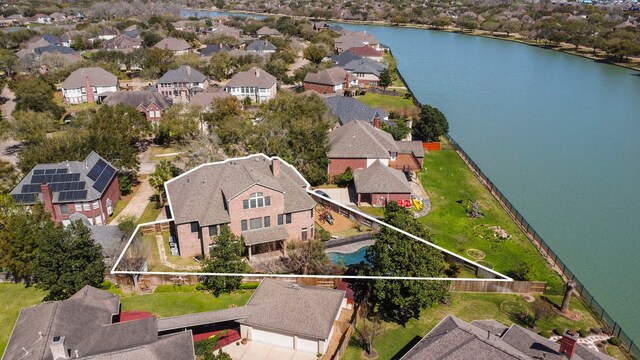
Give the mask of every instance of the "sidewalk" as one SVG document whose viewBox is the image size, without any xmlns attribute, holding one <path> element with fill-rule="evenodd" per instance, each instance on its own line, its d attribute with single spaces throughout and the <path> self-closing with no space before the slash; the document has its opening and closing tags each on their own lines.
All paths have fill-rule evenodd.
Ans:
<svg viewBox="0 0 640 360">
<path fill-rule="evenodd" d="M 117 225 L 124 215 L 134 215 L 139 219 L 142 215 L 147 205 L 155 192 L 154 188 L 150 185 L 147 179 L 145 179 L 131 200 L 118 216 L 112 220 L 109 224 L 112 225 Z"/>
</svg>

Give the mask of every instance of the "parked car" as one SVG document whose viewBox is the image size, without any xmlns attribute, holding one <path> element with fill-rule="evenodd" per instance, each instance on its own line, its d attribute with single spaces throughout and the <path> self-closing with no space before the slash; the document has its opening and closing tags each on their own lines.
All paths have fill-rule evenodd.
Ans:
<svg viewBox="0 0 640 360">
<path fill-rule="evenodd" d="M 319 195 L 328 199 L 331 199 L 329 195 L 325 192 L 320 190 L 315 190 L 315 193 Z"/>
</svg>

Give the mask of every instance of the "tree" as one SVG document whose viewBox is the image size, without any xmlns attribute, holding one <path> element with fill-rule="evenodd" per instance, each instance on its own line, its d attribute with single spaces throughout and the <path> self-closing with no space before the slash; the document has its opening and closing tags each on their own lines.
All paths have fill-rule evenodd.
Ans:
<svg viewBox="0 0 640 360">
<path fill-rule="evenodd" d="M 449 127 L 448 122 L 444 114 L 438 109 L 427 104 L 422 106 L 419 119 L 413 124 L 412 132 L 414 137 L 425 142 L 435 142 L 439 141 L 439 137 L 448 133 Z"/>
<path fill-rule="evenodd" d="M 304 58 L 318 65 L 328 54 L 328 53 L 325 47 L 321 45 L 311 44 L 303 51 Z"/>
<path fill-rule="evenodd" d="M 286 261 L 290 270 L 295 273 L 304 275 L 313 274 L 322 274 L 329 261 L 328 257 L 325 251 L 325 247 L 323 242 L 319 240 L 307 240 L 309 241 L 290 242 L 287 246 L 287 253 L 288 257 Z"/>
<path fill-rule="evenodd" d="M 19 62 L 18 58 L 13 51 L 6 49 L 0 49 L 0 69 L 4 70 L 5 73 L 8 78 L 12 78 L 14 72 Z"/>
<path fill-rule="evenodd" d="M 390 72 L 386 67 L 380 74 L 379 78 L 378 85 L 382 87 L 386 90 L 387 87 L 391 85 L 393 80 L 392 79 Z"/>
<path fill-rule="evenodd" d="M 59 226 L 47 228 L 41 239 L 34 263 L 34 270 L 36 277 L 36 287 L 48 291 L 45 300 L 65 300 L 87 285 L 99 287 L 104 280 L 104 260 L 101 246 L 93 241 L 91 231 L 80 221 L 75 221 L 65 228 Z"/>
<path fill-rule="evenodd" d="M 208 70 L 208 74 L 214 78 L 219 81 L 226 79 L 233 75 L 236 70 L 238 66 L 236 59 L 228 54 L 225 50 L 220 52 L 212 55 L 209 63 Z"/>
<path fill-rule="evenodd" d="M 141 235 L 139 232 L 131 243 L 118 265 L 117 270 L 131 272 L 130 275 L 134 285 L 134 289 L 138 289 L 139 280 L 142 275 L 141 273 L 147 271 L 147 260 L 151 255 L 153 251 L 148 243 L 143 240 Z"/>
<path fill-rule="evenodd" d="M 132 214 L 127 214 L 129 215 L 124 215 L 120 217 L 117 227 L 123 234 L 124 238 L 129 238 L 134 232 L 139 221 L 139 220 L 136 216 Z"/>
<path fill-rule="evenodd" d="M 42 113 L 37 113 L 31 110 L 21 110 L 13 113 L 15 120 L 13 130 L 17 139 L 25 141 L 31 145 L 41 144 L 45 140 L 47 133 L 53 130 L 55 122 L 50 113 L 46 112 Z"/>
<path fill-rule="evenodd" d="M 221 226 L 220 233 L 215 239 L 209 254 L 210 256 L 203 261 L 202 273 L 236 273 L 240 274 L 246 272 L 247 266 L 244 260 L 243 256 L 245 248 L 243 239 L 238 237 L 232 233 L 228 226 Z M 242 280 L 242 276 L 203 276 L 201 281 L 206 288 L 211 291 L 216 297 L 223 293 L 229 293 L 239 288 Z"/>
<path fill-rule="evenodd" d="M 395 141 L 399 141 L 405 139 L 407 135 L 411 133 L 411 128 L 407 124 L 407 120 L 403 119 L 392 119 L 392 125 L 390 125 L 385 122 L 381 122 L 381 129 L 391 134 Z"/>
<path fill-rule="evenodd" d="M 0 193 L 5 194 L 9 193 L 15 186 L 19 181 L 21 177 L 17 170 L 11 163 L 1 160 L 0 161 Z"/>
<path fill-rule="evenodd" d="M 380 336 L 384 333 L 384 329 L 379 319 L 375 318 L 370 320 L 364 317 L 360 328 L 356 330 L 359 341 L 364 350 L 369 357 L 373 357 L 377 355 L 373 347 L 374 341 Z"/>
<path fill-rule="evenodd" d="M 149 178 L 150 185 L 154 187 L 159 198 L 159 202 L 162 206 L 164 204 L 165 190 L 164 186 L 165 182 L 176 176 L 180 174 L 181 171 L 170 161 L 165 159 L 160 161 L 157 165 L 154 171 Z"/>
<path fill-rule="evenodd" d="M 366 263 L 360 274 L 368 276 L 402 276 L 425 277 L 443 277 L 444 263 L 442 254 L 435 249 L 387 227 L 382 227 L 381 231 L 374 235 L 375 244 L 370 247 L 365 254 Z M 385 280 L 370 280 L 358 284 L 355 291 L 359 301 L 364 302 L 373 316 L 379 316 L 383 320 L 404 324 L 412 318 L 418 319 L 421 310 L 448 296 L 448 283 L 443 281 Z M 384 223 L 397 227 L 426 240 L 431 240 L 428 231 L 415 219 L 410 211 L 399 206 L 394 202 L 389 202 L 385 209 Z"/>
<path fill-rule="evenodd" d="M 160 124 L 156 130 L 156 142 L 161 144 L 168 145 L 176 143 L 183 143 L 188 138 L 200 131 L 200 113 L 198 108 L 193 107 L 173 106 L 164 112 Z"/>
<path fill-rule="evenodd" d="M 53 97 L 55 90 L 54 86 L 38 77 L 24 76 L 16 77 L 16 79 L 11 85 L 16 97 L 16 110 L 31 110 L 35 112 L 50 112 L 56 118 L 60 118 L 64 112 L 65 109 L 55 103 Z"/>
</svg>

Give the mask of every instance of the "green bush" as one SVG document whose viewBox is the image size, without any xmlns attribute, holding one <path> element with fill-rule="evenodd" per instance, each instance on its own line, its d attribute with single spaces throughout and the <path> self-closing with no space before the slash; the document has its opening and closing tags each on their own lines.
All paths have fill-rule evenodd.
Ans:
<svg viewBox="0 0 640 360">
<path fill-rule="evenodd" d="M 612 337 L 608 339 L 608 341 L 611 345 L 618 346 L 621 344 L 621 340 L 617 337 Z"/>
<path fill-rule="evenodd" d="M 548 339 L 549 338 L 552 336 L 551 332 L 547 330 L 544 330 L 539 332 L 539 335 Z"/>
<path fill-rule="evenodd" d="M 323 229 L 320 229 L 319 233 L 322 241 L 326 241 L 330 240 L 331 236 L 331 234 L 327 231 Z"/>
<path fill-rule="evenodd" d="M 200 291 L 207 290 L 205 285 L 201 283 L 198 283 L 196 286 L 196 290 Z"/>
<path fill-rule="evenodd" d="M 553 329 L 553 333 L 560 336 L 563 335 L 564 331 L 564 328 L 558 328 L 560 327 Z"/>
<path fill-rule="evenodd" d="M 214 350 L 219 341 L 219 335 L 215 335 L 205 340 L 194 342 L 194 348 L 196 356 L 202 357 L 213 353 Z"/>
<path fill-rule="evenodd" d="M 103 290 L 108 290 L 112 288 L 115 285 L 108 280 L 106 280 L 101 284 L 100 288 Z"/>
<path fill-rule="evenodd" d="M 578 330 L 578 332 L 579 336 L 584 338 L 585 337 L 589 336 L 590 333 L 588 329 L 584 328 L 582 328 Z"/>
<path fill-rule="evenodd" d="M 345 187 L 352 186 L 354 181 L 353 178 L 353 173 L 351 168 L 347 167 L 343 173 L 339 175 L 335 175 L 333 178 L 334 183 L 338 185 L 340 187 Z"/>
<path fill-rule="evenodd" d="M 246 282 L 248 283 L 244 283 L 240 284 L 239 289 L 246 290 L 252 290 L 257 289 L 260 283 L 258 282 Z"/>
</svg>

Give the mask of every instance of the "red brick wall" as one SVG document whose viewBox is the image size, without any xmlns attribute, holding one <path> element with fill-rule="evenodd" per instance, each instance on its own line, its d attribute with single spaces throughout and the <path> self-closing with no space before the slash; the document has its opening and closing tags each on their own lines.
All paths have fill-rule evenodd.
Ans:
<svg viewBox="0 0 640 360">
<path fill-rule="evenodd" d="M 322 94 L 330 94 L 335 93 L 334 88 L 334 86 L 330 85 L 325 85 L 305 82 L 304 85 L 304 90 L 307 91 L 311 90 L 316 91 Z"/>
<path fill-rule="evenodd" d="M 258 185 L 254 185 L 231 200 L 228 205 L 230 220 L 230 228 L 233 233 L 239 235 L 241 234 L 241 220 L 248 220 L 252 218 L 270 216 L 271 226 L 277 226 L 277 215 L 284 213 L 284 194 L 274 190 Z M 250 209 L 243 209 L 243 200 L 248 199 L 250 195 L 255 192 L 262 192 L 265 197 L 271 197 L 271 205 L 266 207 Z"/>
<path fill-rule="evenodd" d="M 176 225 L 176 230 L 179 244 L 180 256 L 185 257 L 201 256 L 203 251 L 199 232 L 192 233 L 190 223 Z"/>
<path fill-rule="evenodd" d="M 66 203 L 68 210 L 68 214 L 62 214 L 61 209 L 61 203 L 54 204 L 53 211 L 55 211 L 58 222 L 69 219 L 72 214 L 76 212 L 80 212 L 88 218 L 92 224 L 95 224 L 94 218 L 102 215 L 102 224 L 105 225 L 109 217 L 107 210 L 107 200 L 111 198 L 112 204 L 112 208 L 116 208 L 115 207 L 120 198 L 120 190 L 117 175 L 109 185 L 101 198 L 97 209 L 92 208 L 95 201 L 90 201 L 91 210 L 86 210 L 78 211 L 75 210 L 75 202 Z M 82 204 L 86 202 L 78 201 L 77 203 Z"/>
<path fill-rule="evenodd" d="M 357 159 L 359 158 L 332 158 L 334 159 L 329 159 L 328 174 L 330 178 L 336 175 L 341 175 L 349 166 L 352 170 L 359 169 L 363 169 L 367 167 L 367 159 L 365 158 Z"/>
</svg>

